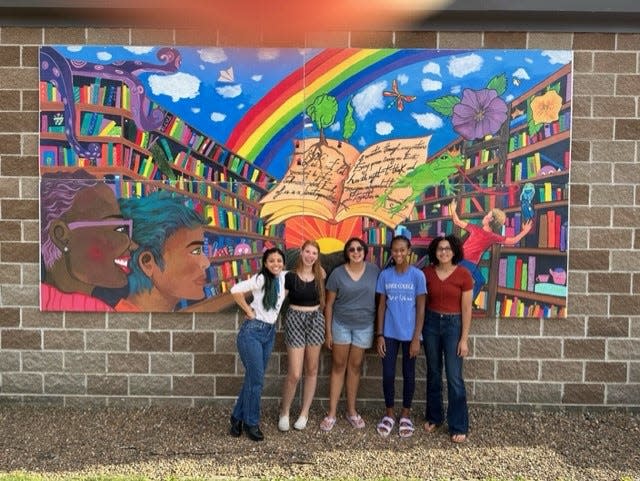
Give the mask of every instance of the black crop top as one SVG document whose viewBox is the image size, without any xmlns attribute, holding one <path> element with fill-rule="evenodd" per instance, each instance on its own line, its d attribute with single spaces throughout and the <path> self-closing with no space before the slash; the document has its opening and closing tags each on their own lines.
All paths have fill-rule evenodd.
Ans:
<svg viewBox="0 0 640 481">
<path fill-rule="evenodd" d="M 317 291 L 315 279 L 313 281 L 307 282 L 303 281 L 295 272 L 291 271 L 285 275 L 285 287 L 288 291 L 288 296 L 290 304 L 300 306 L 316 306 L 320 304 L 319 296 Z"/>
</svg>

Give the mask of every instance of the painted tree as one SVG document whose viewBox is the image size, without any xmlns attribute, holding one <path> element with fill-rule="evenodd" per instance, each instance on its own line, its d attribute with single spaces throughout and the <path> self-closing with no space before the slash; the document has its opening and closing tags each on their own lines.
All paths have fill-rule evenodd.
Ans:
<svg viewBox="0 0 640 481">
<path fill-rule="evenodd" d="M 351 97 L 347 104 L 347 111 L 346 111 L 343 123 L 343 138 L 347 143 L 351 137 L 356 129 L 356 125 L 355 120 L 353 115 L 354 109 L 351 103 Z"/>
<path fill-rule="evenodd" d="M 306 108 L 306 112 L 319 130 L 320 134 L 320 144 L 326 144 L 326 138 L 324 132 L 324 130 L 333 124 L 338 110 L 338 104 L 335 97 L 325 94 L 321 94 L 314 98 L 311 104 Z"/>
</svg>

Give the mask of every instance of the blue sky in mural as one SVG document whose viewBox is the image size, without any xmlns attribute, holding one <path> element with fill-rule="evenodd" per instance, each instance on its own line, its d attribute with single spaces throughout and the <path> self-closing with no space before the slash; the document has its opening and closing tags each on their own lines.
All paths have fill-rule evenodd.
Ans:
<svg viewBox="0 0 640 481">
<path fill-rule="evenodd" d="M 360 84 L 348 87 L 348 81 L 336 86 L 327 81 L 327 90 L 316 91 L 336 96 L 339 105 L 335 123 L 324 132 L 329 138 L 341 138 L 342 124 L 348 101 L 353 105 L 356 130 L 349 141 L 360 149 L 377 142 L 390 138 L 433 135 L 428 154 L 434 153 L 458 136 L 453 130 L 450 118 L 442 116 L 428 106 L 427 102 L 446 95 L 461 96 L 464 88 L 477 89 L 484 88 L 493 76 L 505 74 L 508 86 L 502 98 L 508 102 L 524 93 L 572 59 L 571 51 L 515 50 L 429 51 L 407 50 L 403 61 L 392 55 L 381 57 L 376 64 L 370 64 L 353 73 L 352 79 L 361 73 Z M 319 49 L 262 49 L 175 47 L 183 57 L 179 71 L 173 74 L 142 73 L 140 77 L 150 98 L 224 145 L 228 145 L 230 137 L 241 135 L 236 127 L 256 113 L 250 109 L 267 96 L 286 98 L 282 81 L 324 53 Z M 303 137 L 317 137 L 319 133 L 311 120 L 300 114 L 279 123 L 276 111 L 270 121 L 279 132 L 268 138 L 260 152 L 254 151 L 248 157 L 279 178 L 286 172 L 293 139 Z M 67 58 L 107 64 L 123 60 L 138 60 L 157 63 L 156 53 L 160 47 L 84 46 L 57 48 Z M 399 107 L 399 96 L 383 94 L 394 91 L 395 80 L 395 91 L 405 99 Z M 275 99 L 272 107 L 284 108 Z"/>
</svg>

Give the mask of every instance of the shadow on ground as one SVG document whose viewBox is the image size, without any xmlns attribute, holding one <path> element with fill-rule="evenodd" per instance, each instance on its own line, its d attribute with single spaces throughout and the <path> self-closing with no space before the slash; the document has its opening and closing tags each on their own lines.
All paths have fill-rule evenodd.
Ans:
<svg viewBox="0 0 640 481">
<path fill-rule="evenodd" d="M 471 411 L 472 431 L 468 442 L 461 446 L 452 445 L 445 430 L 428 435 L 419 428 L 411 439 L 399 439 L 396 429 L 388 439 L 381 439 L 373 427 L 380 412 L 367 410 L 362 413 L 368 424 L 364 430 L 354 430 L 341 418 L 332 432 L 324 433 L 318 429 L 319 415 L 311 418 L 306 431 L 277 432 L 275 409 L 265 413 L 263 424 L 266 440 L 260 443 L 228 437 L 228 408 L 213 406 L 199 408 L 91 409 L 6 405 L 0 408 L 0 473 L 18 470 L 52 474 L 70 473 L 92 475 L 108 474 L 141 475 L 156 479 L 174 476 L 265 478 L 338 478 L 353 477 L 363 479 L 390 477 L 394 479 L 485 479 L 493 476 L 507 480 L 519 477 L 538 480 L 593 480 L 640 479 L 640 414 L 614 411 L 597 412 L 515 411 L 473 407 Z"/>
</svg>

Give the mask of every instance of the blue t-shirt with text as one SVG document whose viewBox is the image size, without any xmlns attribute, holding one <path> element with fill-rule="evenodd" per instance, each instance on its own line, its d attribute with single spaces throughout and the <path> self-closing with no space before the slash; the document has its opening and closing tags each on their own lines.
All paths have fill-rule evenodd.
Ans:
<svg viewBox="0 0 640 481">
<path fill-rule="evenodd" d="M 400 273 L 393 266 L 383 270 L 377 280 L 376 292 L 386 296 L 386 305 L 383 336 L 403 341 L 411 341 L 415 330 L 416 314 L 416 299 L 418 295 L 426 294 L 426 280 L 423 272 L 412 265 L 404 272 Z"/>
</svg>

